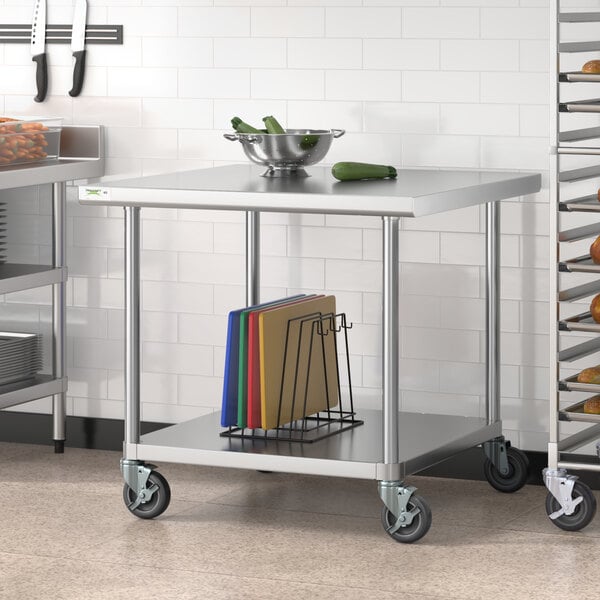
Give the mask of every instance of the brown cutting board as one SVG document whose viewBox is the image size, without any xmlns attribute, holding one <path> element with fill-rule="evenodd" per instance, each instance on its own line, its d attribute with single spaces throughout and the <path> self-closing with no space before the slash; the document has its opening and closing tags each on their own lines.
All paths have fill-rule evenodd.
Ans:
<svg viewBox="0 0 600 600">
<path fill-rule="evenodd" d="M 325 296 L 270 310 L 259 315 L 260 377 L 261 389 L 262 429 L 270 429 L 278 426 L 278 414 L 280 418 L 279 426 L 289 422 L 320 411 L 337 405 L 338 395 L 335 342 L 333 333 L 322 337 L 315 332 L 311 339 L 311 319 L 320 314 L 335 314 L 335 296 Z M 309 351 L 312 347 L 309 370 Z M 308 387 L 305 410 L 305 391 Z M 282 395 L 282 377 L 284 385 Z M 294 401 L 294 386 L 296 391 Z"/>
</svg>

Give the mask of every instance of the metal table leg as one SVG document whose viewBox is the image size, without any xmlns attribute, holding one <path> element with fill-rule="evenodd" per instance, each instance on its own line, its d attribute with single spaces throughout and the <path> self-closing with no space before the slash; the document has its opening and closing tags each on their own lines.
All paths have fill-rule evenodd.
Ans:
<svg viewBox="0 0 600 600">
<path fill-rule="evenodd" d="M 383 313 L 382 317 L 383 339 L 383 445 L 384 464 L 391 466 L 389 475 L 395 474 L 394 479 L 402 479 L 404 473 L 394 470 L 392 466 L 399 464 L 399 380 L 398 376 L 399 354 L 399 318 L 398 314 L 399 304 L 398 292 L 399 274 L 399 249 L 398 245 L 399 225 L 399 217 L 383 217 Z"/>
<path fill-rule="evenodd" d="M 494 202 L 486 204 L 486 396 L 487 400 L 486 407 L 486 417 L 489 425 L 500 420 L 500 296 L 499 292 L 500 284 L 500 263 L 499 258 L 500 242 L 499 203 Z"/>
<path fill-rule="evenodd" d="M 63 277 L 62 281 L 53 285 L 53 376 L 57 379 L 63 379 L 66 375 L 66 277 Z M 53 264 L 55 268 L 66 269 L 66 182 L 58 182 L 53 184 L 52 190 L 53 212 Z M 53 395 L 53 434 L 55 453 L 64 453 L 66 415 L 66 391 Z"/>
<path fill-rule="evenodd" d="M 138 444 L 140 440 L 140 278 L 140 207 L 125 207 L 125 341 L 125 445 L 132 444 Z"/>
<path fill-rule="evenodd" d="M 248 211 L 246 214 L 246 305 L 250 306 L 258 304 L 260 300 L 260 213 L 255 211 Z"/>
<path fill-rule="evenodd" d="M 500 297 L 499 291 L 500 285 L 500 226 L 499 217 L 500 205 L 496 202 L 486 203 L 486 325 L 485 336 L 486 368 L 486 419 L 489 425 L 500 421 Z M 501 475 L 509 474 L 509 464 L 507 458 L 507 446 L 503 436 L 484 443 L 484 453 Z"/>
<path fill-rule="evenodd" d="M 379 493 L 384 505 L 382 516 L 382 523 L 386 532 L 397 541 L 408 543 L 418 540 L 426 534 L 431 524 L 431 512 L 426 502 L 416 494 L 416 487 L 404 485 L 405 470 L 399 459 L 399 378 L 398 374 L 399 362 L 399 218 L 385 216 L 383 220 L 383 312 L 382 317 L 383 339 L 382 373 L 383 399 L 383 479 L 378 484 Z"/>
<path fill-rule="evenodd" d="M 125 371 L 125 411 L 124 456 L 121 462 L 121 470 L 126 484 L 132 492 L 128 497 L 130 502 L 127 506 L 130 511 L 135 512 L 141 510 L 141 516 L 150 514 L 139 506 L 151 502 L 154 495 L 157 495 L 155 516 L 166 509 L 170 498 L 170 492 L 166 480 L 152 471 L 157 467 L 138 460 L 135 448 L 140 442 L 140 424 L 141 416 L 140 393 L 140 318 L 141 306 L 140 283 L 140 207 L 124 207 L 125 239 Z"/>
</svg>

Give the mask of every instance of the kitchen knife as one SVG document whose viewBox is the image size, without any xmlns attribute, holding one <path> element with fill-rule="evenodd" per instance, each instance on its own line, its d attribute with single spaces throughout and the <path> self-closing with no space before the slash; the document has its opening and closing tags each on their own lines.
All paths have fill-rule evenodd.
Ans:
<svg viewBox="0 0 600 600">
<path fill-rule="evenodd" d="M 47 63 L 45 48 L 46 24 L 46 0 L 36 0 L 33 13 L 31 43 L 31 51 L 32 59 L 36 64 L 36 78 L 37 94 L 34 100 L 37 102 L 43 102 L 46 96 L 48 84 Z"/>
<path fill-rule="evenodd" d="M 75 97 L 79 95 L 83 85 L 86 55 L 85 44 L 87 9 L 87 0 L 76 0 L 72 29 L 71 47 L 75 61 L 73 76 L 73 86 L 69 93 L 70 96 Z"/>
</svg>

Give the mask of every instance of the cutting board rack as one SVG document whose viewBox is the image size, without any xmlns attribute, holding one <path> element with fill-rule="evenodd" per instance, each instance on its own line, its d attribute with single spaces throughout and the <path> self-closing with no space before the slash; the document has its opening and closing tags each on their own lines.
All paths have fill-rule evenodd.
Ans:
<svg viewBox="0 0 600 600">
<path fill-rule="evenodd" d="M 289 442 L 312 443 L 363 424 L 355 415 L 353 402 L 348 339 L 348 330 L 352 328 L 345 313 L 330 314 L 310 315 L 289 320 L 287 324 L 283 366 L 281 377 L 281 389 L 277 414 L 277 427 L 270 429 L 255 429 L 231 427 L 221 432 L 221 437 L 230 437 L 257 440 L 275 440 Z M 327 409 L 315 414 L 308 414 L 307 405 L 311 376 L 318 371 L 316 361 L 322 362 L 322 371 L 325 375 L 326 383 L 330 381 L 328 377 L 328 362 L 325 350 L 326 336 L 332 336 L 335 355 L 335 385 L 324 384 L 327 402 Z M 338 333 L 343 337 L 343 353 L 346 372 L 346 379 L 341 379 L 340 368 Z M 299 323 L 299 335 L 295 342 L 291 340 L 290 331 L 293 322 Z M 300 357 L 306 347 L 309 351 L 306 363 L 306 372 L 302 372 Z M 297 414 L 298 402 L 303 404 L 301 412 L 302 418 L 292 418 Z M 320 355 L 314 356 L 311 351 L 319 346 L 323 349 Z M 347 390 L 347 393 L 342 393 L 342 380 Z"/>
</svg>

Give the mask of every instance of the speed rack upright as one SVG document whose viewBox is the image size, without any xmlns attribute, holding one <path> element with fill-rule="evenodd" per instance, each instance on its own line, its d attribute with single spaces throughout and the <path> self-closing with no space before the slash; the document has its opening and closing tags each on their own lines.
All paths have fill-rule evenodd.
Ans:
<svg viewBox="0 0 600 600">
<path fill-rule="evenodd" d="M 417 489 L 405 483 L 405 477 L 468 448 L 482 444 L 486 453 L 485 472 L 491 485 L 503 492 L 517 491 L 527 480 L 527 457 L 503 439 L 499 405 L 499 201 L 540 191 L 540 174 L 472 171 L 399 170 L 397 180 L 361 182 L 345 185 L 335 181 L 327 167 L 312 167 L 308 178 L 267 179 L 260 176 L 261 169 L 251 165 L 232 165 L 111 182 L 99 187 L 80 187 L 80 200 L 86 204 L 124 207 L 125 245 L 125 444 L 121 465 L 125 481 L 124 498 L 128 509 L 139 518 L 155 518 L 167 508 L 170 496 L 168 483 L 149 460 L 378 480 L 382 502 L 382 520 L 386 532 L 398 542 L 413 542 L 427 533 L 432 515 L 424 499 L 415 493 Z M 146 207 L 212 209 L 245 211 L 247 216 L 247 305 L 259 302 L 259 212 L 311 213 L 382 216 L 383 293 L 382 410 L 361 410 L 358 414 L 364 425 L 307 445 L 266 439 L 250 440 L 220 437 L 219 412 L 140 436 L 140 210 Z M 399 223 L 401 217 L 417 217 L 475 205 L 486 205 L 487 269 L 487 319 L 486 334 L 487 390 L 486 414 L 480 418 L 401 412 L 399 398 Z"/>
<path fill-rule="evenodd" d="M 549 492 L 546 499 L 546 511 L 552 522 L 563 530 L 578 531 L 590 523 L 596 511 L 596 500 L 590 489 L 567 470 L 600 471 L 600 464 L 578 462 L 564 455 L 600 438 L 600 415 L 585 414 L 584 409 L 585 399 L 600 392 L 600 385 L 578 382 L 578 372 L 599 363 L 598 357 L 588 358 L 600 352 L 600 325 L 594 321 L 588 307 L 591 299 L 600 292 L 600 265 L 594 263 L 586 248 L 600 233 L 600 98 L 597 90 L 600 74 L 582 73 L 582 65 L 600 51 L 600 9 L 596 12 L 567 12 L 562 0 L 552 0 L 550 4 L 553 91 L 550 181 L 550 294 L 550 332 L 551 336 L 548 468 L 544 470 L 544 479 Z M 565 422 L 578 422 L 588 424 L 583 428 Z"/>
</svg>

